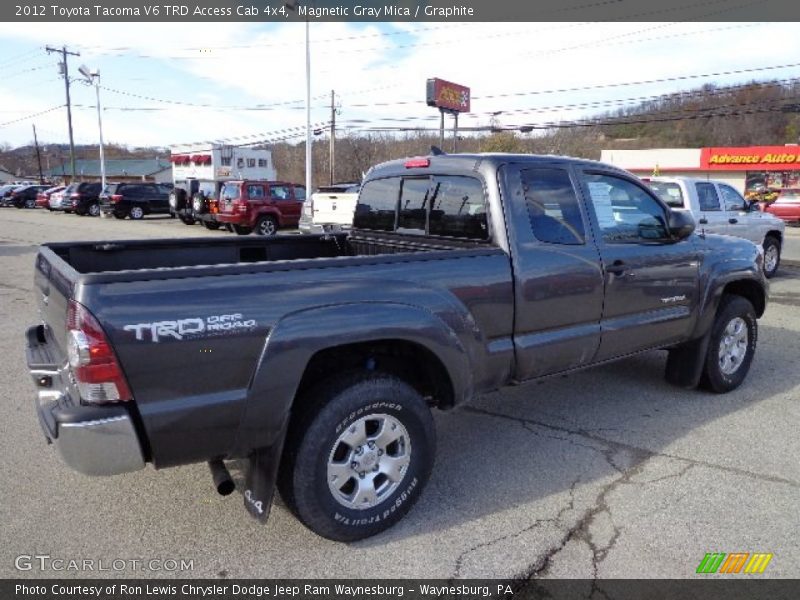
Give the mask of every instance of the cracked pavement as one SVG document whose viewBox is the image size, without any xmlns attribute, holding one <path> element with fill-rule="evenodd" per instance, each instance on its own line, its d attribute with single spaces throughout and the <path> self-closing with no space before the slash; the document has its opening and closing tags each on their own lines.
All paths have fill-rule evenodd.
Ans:
<svg viewBox="0 0 800 600">
<path fill-rule="evenodd" d="M 25 371 L 22 338 L 25 326 L 36 320 L 32 294 L 32 268 L 37 243 L 47 240 L 198 236 L 209 232 L 164 219 L 146 219 L 140 224 L 0 208 L 0 323 L 5 333 L 0 339 L 0 382 L 6 397 L 0 408 L 3 423 L 0 504 L 4 543 L 0 553 L 0 577 L 99 576 L 173 576 L 164 572 L 77 573 L 14 569 L 16 555 L 42 553 L 61 558 L 183 558 L 195 561 L 190 577 L 248 577 L 605 578 L 692 577 L 705 552 L 773 552 L 766 577 L 800 577 L 800 441 L 797 434 L 800 417 L 800 270 L 785 269 L 772 283 L 772 300 L 760 325 L 759 345 L 751 373 L 742 388 L 725 396 L 675 389 L 663 381 L 665 353 L 648 353 L 608 366 L 512 388 L 485 396 L 456 412 L 436 414 L 438 445 L 434 474 L 419 503 L 398 526 L 375 538 L 345 546 L 313 536 L 278 503 L 267 525 L 259 526 L 243 512 L 241 496 L 217 497 L 204 464 L 156 472 L 153 468 L 115 478 L 88 478 L 68 470 L 43 440 L 32 405 L 32 386 Z"/>
</svg>

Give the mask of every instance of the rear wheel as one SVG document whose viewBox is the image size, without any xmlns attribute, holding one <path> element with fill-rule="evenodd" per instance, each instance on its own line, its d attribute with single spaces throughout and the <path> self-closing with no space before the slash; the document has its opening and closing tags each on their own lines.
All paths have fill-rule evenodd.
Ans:
<svg viewBox="0 0 800 600">
<path fill-rule="evenodd" d="M 232 225 L 233 231 L 234 232 L 238 235 L 248 235 L 253 231 L 251 227 L 242 226 L 236 225 Z"/>
<path fill-rule="evenodd" d="M 773 277 L 777 272 L 780 262 L 781 246 L 779 240 L 773 236 L 769 236 L 765 238 L 763 245 L 764 253 L 763 261 L 764 259 L 763 267 L 765 276 L 769 278 Z"/>
<path fill-rule="evenodd" d="M 276 219 L 272 216 L 266 215 L 261 217 L 260 217 L 255 226 L 255 232 L 257 235 L 268 236 L 276 235 L 278 227 Z"/>
<path fill-rule="evenodd" d="M 27 209 L 35 209 L 36 207 L 36 200 L 32 198 L 27 198 L 24 203 L 24 207 Z"/>
<path fill-rule="evenodd" d="M 757 339 L 757 320 L 754 308 L 748 300 L 740 296 L 724 296 L 720 304 L 712 329 L 701 383 L 703 387 L 717 393 L 725 393 L 736 389 L 744 380 L 749 370 L 755 351 Z"/>
<path fill-rule="evenodd" d="M 138 206 L 132 206 L 129 211 L 129 215 L 132 220 L 141 220 L 144 216 L 144 211 L 142 207 Z"/>
<path fill-rule="evenodd" d="M 409 385 L 393 376 L 377 373 L 344 375 L 322 383 L 311 389 L 301 403 L 306 409 L 292 421 L 279 477 L 279 489 L 288 506 L 309 529 L 328 539 L 349 542 L 372 536 L 392 526 L 406 514 L 420 495 L 430 475 L 435 457 L 435 428 L 430 410 L 421 395 Z"/>
</svg>

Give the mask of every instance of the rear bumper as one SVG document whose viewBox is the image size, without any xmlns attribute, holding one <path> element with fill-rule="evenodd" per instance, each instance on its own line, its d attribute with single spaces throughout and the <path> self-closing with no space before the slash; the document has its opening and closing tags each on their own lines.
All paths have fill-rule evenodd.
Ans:
<svg viewBox="0 0 800 600">
<path fill-rule="evenodd" d="M 143 468 L 145 463 L 141 445 L 131 416 L 127 408 L 121 404 L 104 406 L 86 406 L 73 403 L 68 392 L 66 367 L 57 365 L 54 360 L 44 336 L 43 326 L 33 326 L 26 331 L 26 357 L 29 371 L 36 389 L 36 408 L 40 424 L 47 440 L 55 446 L 65 463 L 77 472 L 92 476 L 105 476 L 133 471 Z"/>
</svg>

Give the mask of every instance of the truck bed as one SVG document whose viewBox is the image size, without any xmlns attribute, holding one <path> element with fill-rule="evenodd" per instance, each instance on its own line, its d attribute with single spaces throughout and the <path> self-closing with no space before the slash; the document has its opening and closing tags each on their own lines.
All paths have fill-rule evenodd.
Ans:
<svg viewBox="0 0 800 600">
<path fill-rule="evenodd" d="M 488 243 L 465 240 L 421 238 L 417 236 L 391 233 L 355 232 L 347 234 L 327 235 L 291 235 L 268 238 L 259 237 L 170 239 L 103 242 L 70 242 L 49 244 L 45 246 L 82 276 L 81 280 L 124 280 L 146 278 L 160 278 L 200 275 L 198 269 L 202 268 L 205 274 L 213 275 L 222 269 L 227 274 L 234 265 L 246 265 L 251 268 L 254 263 L 270 263 L 281 262 L 281 268 L 286 268 L 285 261 L 306 261 L 319 259 L 349 257 L 364 257 L 389 254 L 432 252 L 448 252 L 467 249 L 492 249 Z M 115 277 L 92 277 L 106 274 Z"/>
</svg>

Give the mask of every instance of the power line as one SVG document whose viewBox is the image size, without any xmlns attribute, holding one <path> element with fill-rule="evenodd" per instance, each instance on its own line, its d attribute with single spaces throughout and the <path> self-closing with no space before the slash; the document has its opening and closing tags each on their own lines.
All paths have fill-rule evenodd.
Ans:
<svg viewBox="0 0 800 600">
<path fill-rule="evenodd" d="M 0 124 L 0 128 L 5 127 L 12 124 L 43 115 L 62 108 L 66 105 L 61 104 L 36 113 L 31 114 L 9 121 Z"/>
</svg>

